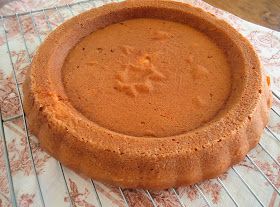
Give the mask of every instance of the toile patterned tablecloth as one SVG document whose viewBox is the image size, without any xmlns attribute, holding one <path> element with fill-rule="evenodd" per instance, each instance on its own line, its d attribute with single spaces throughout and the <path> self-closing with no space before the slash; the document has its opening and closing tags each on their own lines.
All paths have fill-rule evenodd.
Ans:
<svg viewBox="0 0 280 207">
<path fill-rule="evenodd" d="M 26 69 L 30 63 L 30 59 L 37 47 L 49 32 L 65 20 L 90 8 L 94 5 L 99 6 L 105 3 L 105 1 L 93 1 L 62 8 L 56 9 L 32 13 L 32 19 L 30 14 L 21 15 L 18 20 L 15 16 L 4 18 L 4 22 L 0 22 L 0 105 L 4 121 L 15 116 L 12 120 L 4 122 L 4 133 L 6 138 L 16 198 L 19 206 L 24 207 L 37 207 L 42 206 L 36 181 L 29 150 L 26 133 L 22 116 L 17 116 L 22 114 L 15 82 L 12 71 L 14 66 L 20 89 L 25 75 Z M 184 0 L 186 2 L 205 9 L 228 22 L 250 40 L 260 57 L 265 70 L 271 77 L 272 89 L 275 93 L 280 95 L 280 33 L 245 21 L 231 14 L 211 6 L 200 0 Z M 36 169 L 45 204 L 49 207 L 59 207 L 70 206 L 70 201 L 59 162 L 41 150 L 36 138 L 30 134 L 30 141 Z M 248 154 L 275 186 L 279 191 L 280 185 L 280 141 L 275 138 L 269 130 L 265 130 L 259 146 L 258 146 Z M 234 167 L 265 206 L 280 206 L 280 198 L 278 194 L 250 161 L 246 159 Z M 93 186 L 90 180 L 79 176 L 63 166 L 64 173 L 73 203 L 79 207 L 90 207 L 99 206 Z M 240 206 L 260 206 L 260 204 L 232 169 L 219 178 Z M 215 178 L 198 184 L 205 196 L 212 206 L 234 206 L 233 202 L 223 186 Z M 71 0 L 49 1 L 37 0 L 23 0 L 10 2 L 0 9 L 0 15 L 11 14 L 47 7 L 75 2 Z M 103 183 L 95 182 L 96 189 L 103 206 L 126 206 L 118 188 Z M 3 134 L 0 138 L 0 207 L 11 206 L 6 167 L 4 160 L 3 141 Z M 187 186 L 176 189 L 182 202 L 187 206 L 196 206 L 201 207 L 207 205 L 201 194 L 195 186 Z M 144 190 L 136 190 L 124 189 L 124 194 L 130 206 L 141 207 L 153 206 Z M 151 195 L 158 206 L 180 206 L 178 200 L 173 191 L 166 190 L 164 191 L 150 191 Z M 273 109 L 268 127 L 274 134 L 280 137 L 280 118 L 275 112 L 280 112 L 280 100 L 274 96 Z M 10 61 L 5 36 L 5 29 L 11 55 L 12 65 Z M 269 152 L 275 160 L 271 158 L 265 150 Z M 49 26 L 45 20 L 49 20 Z"/>
</svg>

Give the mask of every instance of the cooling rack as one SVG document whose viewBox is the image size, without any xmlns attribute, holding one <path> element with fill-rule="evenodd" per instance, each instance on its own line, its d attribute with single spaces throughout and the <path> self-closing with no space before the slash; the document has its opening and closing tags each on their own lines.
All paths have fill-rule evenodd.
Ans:
<svg viewBox="0 0 280 207">
<path fill-rule="evenodd" d="M 280 194 L 279 190 L 280 184 L 280 129 L 280 116 L 279 112 L 280 98 L 277 94 L 277 87 L 273 92 L 274 104 L 271 110 L 271 123 L 266 127 L 261 141 L 255 149 L 248 154 L 243 162 L 233 167 L 226 173 L 220 177 L 190 186 L 170 189 L 163 191 L 150 191 L 142 189 L 134 190 L 106 185 L 77 175 L 41 150 L 37 141 L 33 135 L 29 133 L 28 126 L 22 105 L 22 84 L 26 70 L 31 62 L 34 52 L 50 31 L 66 20 L 84 11 L 113 1 L 102 1 L 88 0 L 71 4 L 0 17 L 0 67 L 4 72 L 0 72 L 0 93 L 1 97 L 0 126 L 1 133 L 0 146 L 0 206 L 79 206 L 90 207 L 97 206 L 101 207 L 106 206 L 190 206 L 279 206 L 280 200 Z"/>
</svg>

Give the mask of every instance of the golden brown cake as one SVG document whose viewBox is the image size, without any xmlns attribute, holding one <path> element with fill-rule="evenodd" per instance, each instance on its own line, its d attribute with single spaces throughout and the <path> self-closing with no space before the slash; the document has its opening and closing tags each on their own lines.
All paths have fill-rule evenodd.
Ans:
<svg viewBox="0 0 280 207">
<path fill-rule="evenodd" d="M 227 23 L 202 10 L 183 3 L 164 1 L 150 1 L 146 0 L 116 3 L 93 9 L 67 21 L 50 34 L 36 53 L 24 84 L 24 107 L 32 133 L 37 136 L 43 149 L 70 168 L 91 178 L 123 187 L 157 189 L 186 185 L 217 176 L 234 164 L 242 160 L 249 150 L 255 147 L 268 120 L 268 111 L 271 105 L 271 96 L 269 88 L 269 79 L 266 78 L 256 54 L 249 42 Z"/>
</svg>

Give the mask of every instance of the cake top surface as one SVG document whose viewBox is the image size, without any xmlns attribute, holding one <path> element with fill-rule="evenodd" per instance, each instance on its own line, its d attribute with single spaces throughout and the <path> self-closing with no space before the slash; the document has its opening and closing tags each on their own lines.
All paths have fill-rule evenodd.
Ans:
<svg viewBox="0 0 280 207">
<path fill-rule="evenodd" d="M 67 95 L 72 105 L 82 114 L 90 120 L 103 127 L 119 133 L 140 137 L 162 137 L 182 134 L 198 127 L 211 120 L 224 106 L 231 92 L 231 69 L 223 50 L 218 47 L 209 37 L 196 29 L 185 24 L 165 20 L 146 18 L 137 18 L 130 20 L 126 20 L 119 23 L 113 24 L 92 33 L 84 38 L 72 48 L 64 62 L 62 69 L 62 80 Z"/>
</svg>

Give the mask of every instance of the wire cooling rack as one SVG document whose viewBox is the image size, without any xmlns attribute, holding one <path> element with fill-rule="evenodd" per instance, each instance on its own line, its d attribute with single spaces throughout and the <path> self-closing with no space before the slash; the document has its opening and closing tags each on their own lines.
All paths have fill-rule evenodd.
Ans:
<svg viewBox="0 0 280 207">
<path fill-rule="evenodd" d="M 6 71 L 10 71 L 12 75 L 9 79 L 2 78 L 3 87 L 0 88 L 6 97 L 2 97 L 0 126 L 1 132 L 1 148 L 0 155 L 3 160 L 3 171 L 0 164 L 0 187 L 0 206 L 83 206 L 87 207 L 96 206 L 183 206 L 276 206 L 277 200 L 279 203 L 280 169 L 279 159 L 280 155 L 279 148 L 280 144 L 279 135 L 272 127 L 266 127 L 262 140 L 254 150 L 248 154 L 242 163 L 231 168 L 226 174 L 214 179 L 188 187 L 167 190 L 163 191 L 133 190 L 110 186 L 91 180 L 79 177 L 60 163 L 49 157 L 37 147 L 36 139 L 29 133 L 26 119 L 22 105 L 22 94 L 21 87 L 26 69 L 31 62 L 34 52 L 49 32 L 67 19 L 93 7 L 101 5 L 111 1 L 101 1 L 89 0 L 57 7 L 49 8 L 12 15 L 1 16 L 0 23 L 0 41 L 2 45 L 0 52 L 0 67 L 6 67 Z M 11 134 L 16 131 L 20 131 L 25 152 L 21 155 L 16 155 L 13 146 L 18 141 L 12 138 Z M 280 122 L 280 116 L 277 110 L 278 105 L 274 105 L 271 111 L 271 118 L 275 126 Z M 273 92 L 274 102 L 280 105 L 280 97 Z M 41 160 L 51 159 L 51 167 Z M 13 164 L 16 156 L 18 157 L 19 163 Z M 4 87 L 5 81 L 9 81 L 8 87 Z M 26 170 L 15 169 L 18 165 Z M 57 177 L 54 183 L 51 177 Z M 43 174 L 49 174 L 47 179 Z M 271 199 L 268 195 L 273 195 Z M 7 188 L 3 187 L 6 183 Z"/>
</svg>

